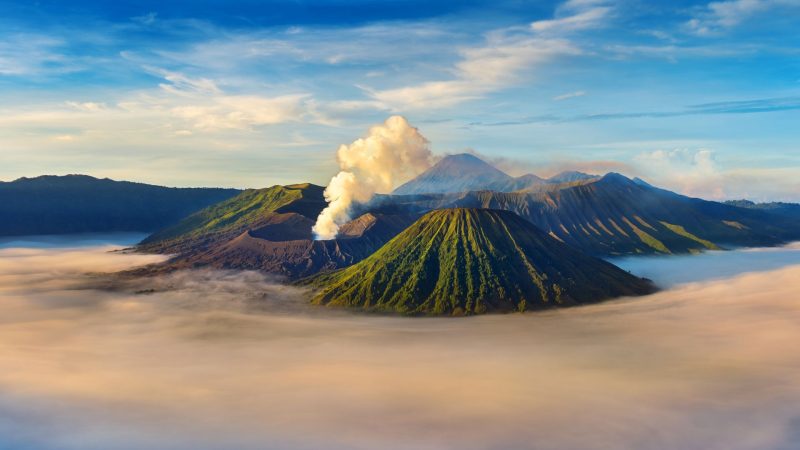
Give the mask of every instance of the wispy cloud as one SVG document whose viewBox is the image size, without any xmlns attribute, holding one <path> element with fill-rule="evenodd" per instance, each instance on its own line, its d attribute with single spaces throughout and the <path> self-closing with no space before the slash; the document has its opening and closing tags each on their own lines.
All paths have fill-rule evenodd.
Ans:
<svg viewBox="0 0 800 450">
<path fill-rule="evenodd" d="M 611 10 L 604 2 L 593 0 L 570 0 L 557 8 L 555 19 L 532 22 L 528 30 L 521 30 L 517 27 L 495 30 L 487 34 L 486 41 L 483 45 L 460 50 L 461 60 L 449 71 L 454 75 L 451 79 L 431 81 L 403 87 L 378 90 L 367 89 L 368 95 L 394 110 L 446 107 L 481 97 L 489 93 L 498 91 L 518 83 L 523 79 L 528 79 L 537 66 L 561 55 L 574 55 L 582 52 L 576 44 L 564 38 L 571 32 L 601 26 Z"/>
<path fill-rule="evenodd" d="M 149 12 L 149 13 L 139 16 L 132 17 L 131 20 L 137 23 L 144 25 L 152 25 L 156 21 L 158 14 L 155 12 Z"/>
<path fill-rule="evenodd" d="M 531 29 L 537 32 L 554 32 L 560 34 L 568 32 L 593 28 L 603 25 L 610 14 L 612 10 L 607 1 L 601 0 L 569 0 L 561 5 L 556 9 L 555 18 L 546 20 L 535 21 L 531 25 Z"/>
<path fill-rule="evenodd" d="M 798 6 L 797 2 L 790 0 L 728 0 L 726 1 L 716 1 L 709 3 L 704 7 L 690 20 L 686 24 L 690 31 L 700 35 L 706 35 L 715 34 L 734 27 L 747 20 L 753 16 L 778 6 Z"/>
<path fill-rule="evenodd" d="M 78 69 L 69 58 L 61 53 L 61 48 L 66 44 L 63 40 L 42 35 L 24 34 L 15 34 L 17 35 L 3 36 L 0 40 L 0 75 L 11 76 L 25 76 L 38 75 L 46 71 L 63 73 Z"/>
<path fill-rule="evenodd" d="M 581 91 L 576 91 L 563 94 L 553 97 L 553 100 L 558 101 L 566 100 L 568 99 L 585 96 L 586 95 L 586 91 L 585 91 L 579 90 Z"/>
<path fill-rule="evenodd" d="M 452 70 L 456 78 L 439 81 L 432 81 L 410 86 L 380 90 L 368 90 L 368 95 L 393 110 L 410 110 L 424 108 L 438 108 L 451 106 L 467 100 L 479 98 L 488 93 L 502 89 L 519 82 L 520 74 L 523 69 L 530 71 L 531 67 L 549 60 L 559 55 L 580 53 L 578 49 L 564 39 L 514 38 L 491 38 L 485 46 L 462 50 L 463 58 Z"/>
<path fill-rule="evenodd" d="M 87 102 L 67 101 L 66 105 L 72 108 L 77 111 L 90 112 L 97 112 L 107 110 L 108 106 L 102 102 Z"/>
<path fill-rule="evenodd" d="M 800 97 L 783 97 L 775 98 L 743 100 L 718 102 L 690 105 L 681 110 L 665 111 L 640 111 L 584 114 L 571 116 L 564 116 L 552 114 L 546 114 L 522 118 L 515 120 L 509 120 L 494 122 L 473 122 L 468 125 L 475 126 L 504 126 L 537 123 L 562 122 L 570 122 L 641 118 L 660 118 L 699 115 L 728 114 L 742 114 L 763 113 L 794 110 L 800 110 Z"/>
<path fill-rule="evenodd" d="M 14 124 L 23 126 L 42 121 L 61 123 L 75 121 L 92 128 L 103 127 L 110 123 L 123 122 L 130 119 L 141 120 L 146 117 L 150 122 L 166 124 L 173 128 L 210 132 L 229 129 L 246 130 L 255 127 L 294 122 L 322 123 L 326 121 L 325 116 L 316 109 L 316 105 L 310 93 L 298 93 L 275 96 L 241 95 L 228 94 L 218 87 L 216 82 L 206 78 L 195 79 L 178 72 L 149 68 L 152 73 L 160 73 L 164 81 L 155 89 L 137 92 L 110 105 L 103 102 L 89 101 L 68 101 L 63 104 L 66 108 L 48 107 L 46 111 L 30 111 L 13 113 L 0 120 L 0 126 Z"/>
</svg>

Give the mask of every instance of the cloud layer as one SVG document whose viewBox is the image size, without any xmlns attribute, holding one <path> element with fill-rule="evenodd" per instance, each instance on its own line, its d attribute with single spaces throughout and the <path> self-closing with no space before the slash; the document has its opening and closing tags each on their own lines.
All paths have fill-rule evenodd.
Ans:
<svg viewBox="0 0 800 450">
<path fill-rule="evenodd" d="M 82 272 L 145 263 L 148 257 L 107 253 L 107 246 L 78 249 L 0 249 L 0 441 L 6 447 L 21 449 L 317 449 L 463 449 L 508 448 L 659 449 L 663 448 L 753 450 L 790 448 L 800 437 L 800 357 L 792 350 L 800 337 L 800 306 L 797 301 L 800 266 L 770 267 L 771 272 L 736 275 L 723 273 L 724 280 L 684 284 L 648 297 L 545 313 L 453 319 L 416 319 L 355 315 L 305 305 L 305 292 L 275 284 L 257 273 L 189 272 L 107 289 L 107 279 Z M 703 271 L 702 255 L 691 268 L 678 261 L 649 274 Z M 727 255 L 756 268 L 762 263 L 739 253 Z"/>
</svg>

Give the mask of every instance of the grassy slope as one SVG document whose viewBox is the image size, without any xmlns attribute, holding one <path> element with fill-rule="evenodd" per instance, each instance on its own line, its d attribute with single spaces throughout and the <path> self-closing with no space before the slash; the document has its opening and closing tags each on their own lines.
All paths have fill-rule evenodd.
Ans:
<svg viewBox="0 0 800 450">
<path fill-rule="evenodd" d="M 315 185 L 306 184 L 275 186 L 263 189 L 249 189 L 232 198 L 199 211 L 187 217 L 175 225 L 160 231 L 150 236 L 142 242 L 141 249 L 148 251 L 171 252 L 180 251 L 194 245 L 235 237 L 248 229 L 252 229 L 266 222 L 277 214 L 292 213 L 315 217 L 324 206 L 322 195 L 323 188 Z"/>
<path fill-rule="evenodd" d="M 472 209 L 444 209 L 428 213 L 368 258 L 348 268 L 318 276 L 308 282 L 321 288 L 314 298 L 315 303 L 414 314 L 477 314 L 492 311 L 522 310 L 587 303 L 615 296 L 641 294 L 651 291 L 650 284 L 625 272 L 606 262 L 584 255 L 546 235 L 530 223 L 510 212 Z"/>
<path fill-rule="evenodd" d="M 682 196 L 652 187 L 640 185 L 618 174 L 610 174 L 597 181 L 552 191 L 532 193 L 509 193 L 479 192 L 471 193 L 444 206 L 479 207 L 514 211 L 547 232 L 551 232 L 561 240 L 591 254 L 608 255 L 647 253 L 684 253 L 730 245 L 774 245 L 797 236 L 797 224 L 762 211 L 750 210 Z"/>
</svg>

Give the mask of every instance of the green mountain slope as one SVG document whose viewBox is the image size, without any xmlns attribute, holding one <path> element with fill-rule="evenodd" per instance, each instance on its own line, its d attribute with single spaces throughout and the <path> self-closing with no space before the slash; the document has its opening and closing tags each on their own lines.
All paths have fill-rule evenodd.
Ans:
<svg viewBox="0 0 800 450">
<path fill-rule="evenodd" d="M 505 192 L 477 191 L 443 195 L 393 196 L 380 197 L 372 211 L 399 213 L 403 211 L 421 213 L 435 209 L 455 207 L 500 209 L 515 212 L 552 236 L 585 252 L 595 255 L 690 253 L 703 250 L 737 246 L 756 246 L 775 245 L 800 238 L 800 216 L 772 210 L 751 209 L 688 197 L 654 187 L 643 182 L 629 179 L 619 174 L 611 173 L 599 178 L 566 184 L 548 185 L 524 192 Z"/>
<path fill-rule="evenodd" d="M 606 262 L 583 254 L 557 241 L 514 213 L 494 210 L 460 209 L 437 210 L 426 214 L 368 258 L 348 268 L 320 275 L 307 281 L 320 288 L 314 298 L 314 303 L 413 314 L 476 314 L 498 311 L 515 311 L 589 303 L 617 296 L 646 294 L 654 289 L 648 281 L 637 278 Z"/>
<path fill-rule="evenodd" d="M 151 273 L 187 268 L 207 268 L 257 270 L 293 278 L 305 277 L 321 271 L 338 269 L 352 264 L 370 255 L 416 219 L 418 215 L 365 214 L 342 226 L 339 238 L 325 241 L 312 240 L 312 227 L 318 214 L 326 206 L 322 187 L 309 184 L 299 184 L 246 191 L 235 197 L 197 212 L 175 225 L 150 236 L 139 245 L 139 251 L 174 254 L 173 258 L 160 266 L 147 268 L 144 272 Z"/>
<path fill-rule="evenodd" d="M 684 253 L 729 246 L 744 245 L 748 246 L 775 245 L 798 236 L 797 222 L 781 218 L 764 211 L 749 210 L 719 203 L 686 197 L 672 192 L 641 184 L 615 173 L 610 173 L 596 181 L 553 191 L 528 194 L 473 193 L 453 202 L 453 206 L 496 208 L 514 211 L 557 238 L 586 252 L 597 255 L 607 255 L 649 253 Z"/>
<path fill-rule="evenodd" d="M 141 243 L 140 250 L 164 253 L 180 253 L 188 251 L 195 251 L 221 241 L 231 240 L 248 230 L 255 230 L 256 235 L 265 230 L 282 235 L 281 240 L 288 240 L 293 236 L 300 238 L 310 234 L 314 219 L 326 205 L 323 195 L 324 187 L 306 183 L 286 186 L 278 185 L 263 189 L 249 189 L 234 197 L 199 211 L 187 217 L 176 224 L 151 235 Z"/>
</svg>

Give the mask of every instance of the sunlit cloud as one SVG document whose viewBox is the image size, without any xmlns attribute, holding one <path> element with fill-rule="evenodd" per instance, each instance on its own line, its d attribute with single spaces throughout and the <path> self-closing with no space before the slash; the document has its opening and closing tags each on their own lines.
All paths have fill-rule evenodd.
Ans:
<svg viewBox="0 0 800 450">
<path fill-rule="evenodd" d="M 800 184 L 794 168 L 724 168 L 718 163 L 715 150 L 701 148 L 697 149 L 678 148 L 666 150 L 662 149 L 641 153 L 634 158 L 635 166 L 642 177 L 657 185 L 691 196 L 718 200 L 748 198 L 763 201 L 776 200 L 799 201 Z"/>
<path fill-rule="evenodd" d="M 467 450 L 526 447 L 600 449 L 724 448 L 734 450 L 774 450 L 790 448 L 795 439 L 800 395 L 796 389 L 800 358 L 789 350 L 800 337 L 797 301 L 800 253 L 774 266 L 768 251 L 749 259 L 745 251 L 724 256 L 763 273 L 741 274 L 722 272 L 722 279 L 678 284 L 656 295 L 558 311 L 457 319 L 414 319 L 354 314 L 306 304 L 307 293 L 252 272 L 192 271 L 143 280 L 117 281 L 85 271 L 114 270 L 154 261 L 151 256 L 111 253 L 109 246 L 57 250 L 13 248 L 0 249 L 0 428 L 5 444 L 18 448 L 72 450 L 164 448 L 202 450 L 234 447 L 248 449 L 458 448 Z M 627 268 L 715 278 L 714 266 L 695 255 L 687 267 L 678 260 L 659 269 L 647 262 Z"/>
<path fill-rule="evenodd" d="M 76 140 L 76 137 L 73 135 L 60 135 L 53 137 L 53 140 L 61 142 L 71 142 Z"/>
</svg>

